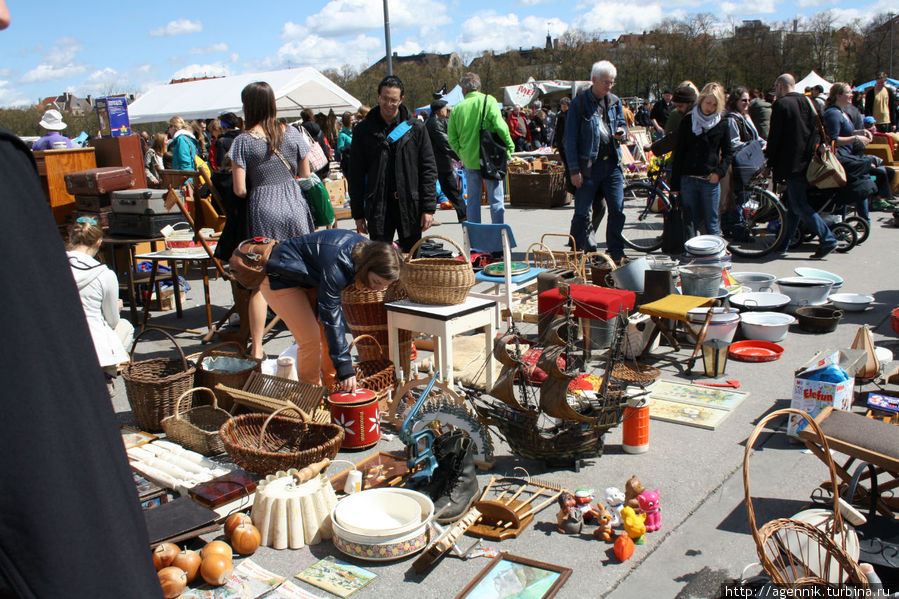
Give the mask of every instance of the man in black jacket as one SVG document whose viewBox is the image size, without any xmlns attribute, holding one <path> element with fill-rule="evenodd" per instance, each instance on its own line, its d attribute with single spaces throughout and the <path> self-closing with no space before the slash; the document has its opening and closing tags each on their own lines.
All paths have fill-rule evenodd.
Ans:
<svg viewBox="0 0 899 599">
<path fill-rule="evenodd" d="M 436 191 L 437 169 L 431 143 L 424 125 L 402 104 L 405 88 L 397 76 L 387 76 L 378 85 L 378 103 L 355 128 L 351 148 L 351 167 L 348 180 L 352 215 L 359 233 L 368 235 L 373 240 L 392 242 L 397 234 L 399 247 L 407 253 L 431 225 L 436 207 Z"/>
<path fill-rule="evenodd" d="M 810 100 L 802 94 L 795 91 L 795 80 L 791 74 L 783 74 L 776 79 L 775 86 L 777 101 L 773 104 L 768 142 L 765 151 L 776 182 L 786 181 L 785 200 L 788 210 L 785 236 L 781 250 L 785 252 L 797 231 L 800 219 L 810 231 L 819 238 L 819 246 L 811 258 L 816 259 L 823 258 L 836 248 L 837 241 L 825 223 L 808 202 L 807 195 L 808 184 L 806 173 L 819 140 L 816 112 Z"/>
<path fill-rule="evenodd" d="M 442 190 L 452 204 L 456 211 L 460 223 L 467 219 L 467 207 L 462 198 L 461 192 L 458 186 L 452 164 L 453 159 L 459 158 L 449 145 L 447 131 L 447 121 L 449 114 L 449 109 L 445 100 L 436 100 L 430 104 L 431 111 L 430 116 L 425 124 L 433 150 L 437 167 L 438 179 Z"/>
</svg>

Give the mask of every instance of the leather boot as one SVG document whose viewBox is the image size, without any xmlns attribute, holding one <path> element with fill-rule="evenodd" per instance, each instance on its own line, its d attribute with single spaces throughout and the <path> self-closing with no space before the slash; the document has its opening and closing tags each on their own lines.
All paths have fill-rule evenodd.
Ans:
<svg viewBox="0 0 899 599">
<path fill-rule="evenodd" d="M 475 472 L 473 442 L 468 435 L 458 429 L 437 437 L 434 446 L 435 456 L 438 461 L 438 466 L 426 491 L 434 501 L 435 513 L 439 513 L 444 507 L 448 506 L 437 519 L 437 523 L 446 523 L 454 521 L 466 512 L 476 500 L 479 489 Z"/>
</svg>

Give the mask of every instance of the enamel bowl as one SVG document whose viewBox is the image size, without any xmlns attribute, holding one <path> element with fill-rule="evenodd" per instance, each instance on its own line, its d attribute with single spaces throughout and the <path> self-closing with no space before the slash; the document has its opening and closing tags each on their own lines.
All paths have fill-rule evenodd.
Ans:
<svg viewBox="0 0 899 599">
<path fill-rule="evenodd" d="M 733 272 L 729 276 L 744 286 L 749 288 L 752 292 L 773 291 L 773 287 L 776 276 L 771 274 L 756 272 Z"/>
<path fill-rule="evenodd" d="M 791 302 L 790 296 L 780 293 L 758 292 L 748 292 L 735 294 L 728 298 L 730 304 L 744 312 L 763 311 L 771 312 L 781 310 Z"/>
<path fill-rule="evenodd" d="M 414 498 L 402 493 L 397 493 L 392 489 L 371 489 L 352 494 L 339 501 L 334 510 L 334 521 L 345 530 L 358 535 L 371 536 L 404 534 L 418 527 L 422 520 L 422 505 Z"/>
<path fill-rule="evenodd" d="M 687 316 L 687 320 L 698 332 L 704 323 L 707 312 L 711 310 L 713 315 L 709 325 L 705 339 L 708 340 L 720 339 L 726 342 L 731 342 L 734 336 L 741 319 L 739 312 L 736 308 L 729 308 L 719 307 L 707 308 L 703 307 L 688 311 Z"/>
<path fill-rule="evenodd" d="M 399 488 L 376 488 L 356 493 L 341 500 L 331 512 L 331 522 L 335 537 L 339 536 L 346 542 L 374 545 L 392 542 L 407 538 L 412 532 L 426 529 L 434 514 L 434 508 L 433 503 L 427 495 L 416 491 Z M 363 530 L 351 529 L 341 522 L 338 513 L 343 503 L 356 496 L 370 497 L 380 495 L 378 502 L 382 499 L 391 502 L 401 499 L 409 499 L 417 503 L 419 516 L 417 520 L 411 521 L 404 525 L 384 530 Z M 367 499 L 362 505 L 371 505 Z M 356 509 L 350 504 L 351 509 Z"/>
<path fill-rule="evenodd" d="M 860 294 L 848 293 L 839 293 L 835 294 L 831 294 L 828 298 L 831 303 L 837 308 L 847 311 L 862 311 L 868 308 L 875 300 L 874 296 Z"/>
<path fill-rule="evenodd" d="M 775 342 L 781 341 L 786 337 L 790 325 L 795 323 L 796 319 L 790 315 L 779 312 L 752 312 L 750 313 L 742 314 L 741 329 L 743 336 L 748 339 Z"/>
<path fill-rule="evenodd" d="M 800 276 L 798 277 L 789 277 L 777 279 L 777 284 L 781 293 L 785 294 L 791 298 L 790 304 L 797 305 L 807 305 L 812 306 L 826 303 L 828 295 L 834 282 L 832 279 L 826 278 L 808 277 Z"/>
<path fill-rule="evenodd" d="M 834 273 L 825 270 L 809 267 L 799 267 L 794 268 L 794 272 L 801 277 L 810 277 L 828 279 L 832 281 L 831 293 L 840 289 L 844 283 L 844 279 L 840 276 Z"/>
</svg>

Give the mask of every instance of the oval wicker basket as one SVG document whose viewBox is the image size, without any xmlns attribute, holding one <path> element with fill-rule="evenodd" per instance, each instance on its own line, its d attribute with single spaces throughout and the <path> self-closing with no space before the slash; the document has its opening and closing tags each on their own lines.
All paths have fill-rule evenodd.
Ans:
<svg viewBox="0 0 899 599">
<path fill-rule="evenodd" d="M 261 371 L 262 360 L 249 357 L 243 345 L 234 341 L 230 341 L 215 345 L 202 352 L 196 360 L 196 367 L 195 384 L 199 387 L 206 387 L 214 390 L 218 383 L 233 388 L 242 388 L 253 371 Z M 240 370 L 228 372 L 213 369 L 208 371 L 203 365 L 203 359 L 208 356 L 215 357 L 236 357 L 246 361 L 246 367 Z M 230 412 L 233 406 L 233 398 L 225 392 L 219 391 L 213 391 L 221 408 Z M 218 351 L 225 346 L 232 346 L 237 348 L 237 353 Z"/>
<path fill-rule="evenodd" d="M 148 327 L 135 338 L 131 351 L 131 364 L 123 371 L 127 397 L 132 410 L 136 426 L 142 430 L 150 432 L 162 431 L 161 420 L 174 414 L 175 404 L 179 396 L 194 386 L 195 368 L 189 365 L 177 341 L 168 333 L 158 328 Z M 155 358 L 134 362 L 134 352 L 138 341 L 149 331 L 159 332 L 171 341 L 179 354 L 179 358 Z"/>
<path fill-rule="evenodd" d="M 311 422 L 309 415 L 295 407 L 283 407 L 270 415 L 258 414 L 248 414 L 232 417 L 221 426 L 220 435 L 226 450 L 233 462 L 245 470 L 263 476 L 275 473 L 280 470 L 299 469 L 326 458 L 332 459 L 337 455 L 344 437 L 344 429 L 337 425 Z M 277 416 L 283 410 L 299 411 L 304 421 L 298 423 L 296 419 Z"/>
<path fill-rule="evenodd" d="M 470 262 L 464 254 L 461 260 L 449 258 L 411 258 L 422 243 L 429 239 L 439 239 L 449 242 L 463 255 L 463 250 L 452 239 L 436 235 L 421 238 L 411 249 L 403 270 L 403 284 L 410 300 L 417 303 L 433 305 L 456 305 L 464 302 L 475 283 L 475 275 Z"/>
<path fill-rule="evenodd" d="M 176 402 L 174 414 L 162 420 L 161 425 L 167 437 L 185 448 L 208 456 L 223 453 L 225 450 L 219 434 L 220 428 L 231 416 L 228 412 L 218 407 L 216 394 L 210 389 L 205 387 L 195 387 L 181 394 Z M 190 409 L 181 414 L 180 409 L 181 401 L 188 395 L 198 391 L 202 391 L 210 395 L 212 405 L 204 405 Z"/>
<path fill-rule="evenodd" d="M 341 307 L 346 321 L 352 335 L 357 338 L 364 335 L 370 336 L 371 342 L 365 339 L 355 345 L 360 361 L 364 362 L 373 360 L 389 358 L 384 351 L 388 344 L 386 303 L 407 298 L 408 296 L 401 282 L 396 280 L 386 291 L 377 291 L 364 287 L 360 289 L 355 285 L 351 285 L 343 290 L 341 297 Z M 401 351 L 408 352 L 411 344 L 411 331 L 399 330 L 399 343 Z"/>
<path fill-rule="evenodd" d="M 749 461 L 754 444 L 770 421 L 784 415 L 798 415 L 806 421 L 810 429 L 814 431 L 830 472 L 831 489 L 840 489 L 836 468 L 826 439 L 818 423 L 806 412 L 794 409 L 781 409 L 768 414 L 759 421 L 745 445 L 743 467 L 744 498 L 751 533 L 755 542 L 761 565 L 774 583 L 780 585 L 805 585 L 813 587 L 825 587 L 836 578 L 841 583 L 851 583 L 867 589 L 868 582 L 859 565 L 846 551 L 847 534 L 842 534 L 840 544 L 834 540 L 835 532 L 844 530 L 842 512 L 836 505 L 838 495 L 834 496 L 833 526 L 826 532 L 806 522 L 787 518 L 775 519 L 758 528 L 750 490 Z"/>
</svg>

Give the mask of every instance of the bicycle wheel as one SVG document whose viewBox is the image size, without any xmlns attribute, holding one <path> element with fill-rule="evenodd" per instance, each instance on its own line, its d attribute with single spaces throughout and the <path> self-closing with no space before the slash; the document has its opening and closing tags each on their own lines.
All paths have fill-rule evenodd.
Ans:
<svg viewBox="0 0 899 599">
<path fill-rule="evenodd" d="M 784 206 L 776 196 L 767 190 L 755 186 L 746 188 L 740 195 L 742 215 L 745 221 L 746 233 L 742 238 L 731 241 L 728 246 L 731 253 L 743 257 L 760 257 L 772 251 L 781 245 L 785 231 L 784 227 L 786 215 Z"/>
<path fill-rule="evenodd" d="M 843 222 L 851 226 L 855 229 L 857 236 L 857 244 L 861 244 L 868 239 L 870 231 L 870 225 L 868 221 L 861 217 L 857 216 L 852 216 L 846 218 Z"/>
<path fill-rule="evenodd" d="M 836 251 L 842 253 L 848 252 L 850 250 L 857 244 L 857 234 L 854 227 L 845 223 L 836 223 L 830 226 L 830 229 L 837 241 Z"/>
<path fill-rule="evenodd" d="M 645 183 L 636 182 L 628 184 L 624 189 L 623 196 L 623 210 L 625 217 L 625 221 L 622 233 L 625 244 L 635 250 L 649 253 L 661 248 L 664 217 L 664 210 L 658 211 L 653 210 L 654 205 L 660 202 L 667 208 L 670 204 L 667 194 L 662 190 Z"/>
</svg>

